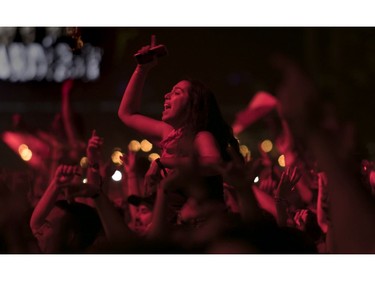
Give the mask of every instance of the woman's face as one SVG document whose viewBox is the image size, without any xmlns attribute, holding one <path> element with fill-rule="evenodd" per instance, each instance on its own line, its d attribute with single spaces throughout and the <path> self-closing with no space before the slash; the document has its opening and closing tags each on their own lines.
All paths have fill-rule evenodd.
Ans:
<svg viewBox="0 0 375 281">
<path fill-rule="evenodd" d="M 164 106 L 164 110 L 162 114 L 162 120 L 167 123 L 176 128 L 182 126 L 184 121 L 186 120 L 187 108 L 188 103 L 189 99 L 189 92 L 190 84 L 188 81 L 182 80 L 173 87 L 171 91 L 164 96 L 165 97 Z"/>
</svg>

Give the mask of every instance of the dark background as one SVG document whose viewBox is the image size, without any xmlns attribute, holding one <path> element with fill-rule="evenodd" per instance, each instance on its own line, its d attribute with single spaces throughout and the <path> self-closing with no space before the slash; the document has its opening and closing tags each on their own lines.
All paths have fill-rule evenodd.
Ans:
<svg viewBox="0 0 375 281">
<path fill-rule="evenodd" d="M 375 40 L 375 29 L 343 27 L 338 28 L 268 27 L 217 27 L 213 28 L 203 27 L 190 28 L 186 27 L 80 27 L 83 41 L 102 48 L 103 54 L 99 79 L 89 82 L 81 80 L 75 81 L 72 94 L 73 109 L 82 116 L 84 123 L 84 139 L 88 139 L 93 128 L 105 139 L 105 152 L 109 154 L 114 147 L 125 148 L 131 139 L 143 139 L 123 125 L 117 116 L 117 110 L 124 90 L 132 72 L 136 65 L 133 55 L 140 47 L 149 43 L 151 34 L 156 34 L 157 42 L 165 44 L 170 54 L 159 61 L 159 65 L 151 72 L 145 88 L 143 107 L 143 113 L 160 119 L 163 105 L 163 96 L 174 84 L 187 75 L 204 81 L 215 93 L 226 120 L 230 123 L 234 120 L 236 112 L 244 108 L 257 90 L 267 90 L 274 93 L 279 81 L 279 74 L 270 65 L 270 56 L 276 53 L 286 54 L 300 64 L 311 76 L 323 96 L 334 103 L 341 119 L 355 121 L 361 141 L 370 154 L 374 154 L 375 144 L 375 135 L 372 122 L 374 118 Z M 47 81 L 16 83 L 0 80 L 0 133 L 10 128 L 12 113 L 19 113 L 26 118 L 29 123 L 43 130 L 47 130 L 55 113 L 60 110 L 60 97 L 61 83 Z M 25 163 L 1 141 L 0 143 L 0 168 L 21 169 Z M 251 142 L 248 135 L 242 142 Z"/>
</svg>

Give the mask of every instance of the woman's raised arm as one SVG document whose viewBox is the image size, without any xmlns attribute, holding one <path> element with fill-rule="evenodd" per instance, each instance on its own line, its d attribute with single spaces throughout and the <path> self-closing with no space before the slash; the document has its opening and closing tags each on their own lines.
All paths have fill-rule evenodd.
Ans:
<svg viewBox="0 0 375 281">
<path fill-rule="evenodd" d="M 138 64 L 130 79 L 130 80 L 124 92 L 123 97 L 118 112 L 119 117 L 125 125 L 133 129 L 139 133 L 158 141 L 162 139 L 165 133 L 171 130 L 170 126 L 163 122 L 140 114 L 141 100 L 144 86 L 148 73 L 157 63 L 156 57 L 151 62 L 143 64 Z M 138 53 L 147 53 L 154 44 L 154 40 L 153 38 L 151 45 L 143 47 Z"/>
</svg>

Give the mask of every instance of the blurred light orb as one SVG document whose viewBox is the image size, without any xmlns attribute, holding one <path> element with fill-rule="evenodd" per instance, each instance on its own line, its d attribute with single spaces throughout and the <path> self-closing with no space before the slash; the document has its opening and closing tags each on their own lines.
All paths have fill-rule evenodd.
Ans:
<svg viewBox="0 0 375 281">
<path fill-rule="evenodd" d="M 21 155 L 24 150 L 28 150 L 29 149 L 27 145 L 25 144 L 21 144 L 18 149 L 19 154 Z"/>
<path fill-rule="evenodd" d="M 83 168 L 87 168 L 88 166 L 88 162 L 89 162 L 87 157 L 85 156 L 81 158 L 80 162 L 80 166 Z"/>
<path fill-rule="evenodd" d="M 261 143 L 261 149 L 265 152 L 267 153 L 271 151 L 273 147 L 273 145 L 271 141 L 267 139 L 265 140 Z"/>
<path fill-rule="evenodd" d="M 154 147 L 153 146 L 148 140 L 145 139 L 141 141 L 140 146 L 141 150 L 145 152 L 147 152 L 152 151 L 150 150 Z"/>
<path fill-rule="evenodd" d="M 241 145 L 239 146 L 240 152 L 244 158 L 248 153 L 250 156 L 250 151 L 246 145 Z"/>
<path fill-rule="evenodd" d="M 285 156 L 284 155 L 280 155 L 278 159 L 278 162 L 281 167 L 285 167 Z"/>
<path fill-rule="evenodd" d="M 141 146 L 142 145 L 138 142 L 140 141 L 134 140 L 133 140 L 129 142 L 128 149 L 131 151 L 138 152 L 140 150 Z"/>
<path fill-rule="evenodd" d="M 160 155 L 156 153 L 152 153 L 148 156 L 148 160 L 151 162 L 158 158 L 160 158 Z"/>
<path fill-rule="evenodd" d="M 31 150 L 27 148 L 28 149 L 24 149 L 20 155 L 22 159 L 22 160 L 27 161 L 31 160 L 32 156 L 32 152 Z"/>
<path fill-rule="evenodd" d="M 117 181 L 121 181 L 122 177 L 122 173 L 120 171 L 116 170 L 112 176 L 112 180 Z"/>
<path fill-rule="evenodd" d="M 117 150 L 113 152 L 111 156 L 111 159 L 114 164 L 118 165 L 122 165 L 123 162 L 120 157 L 124 156 L 122 155 L 124 154 L 120 151 Z"/>
</svg>

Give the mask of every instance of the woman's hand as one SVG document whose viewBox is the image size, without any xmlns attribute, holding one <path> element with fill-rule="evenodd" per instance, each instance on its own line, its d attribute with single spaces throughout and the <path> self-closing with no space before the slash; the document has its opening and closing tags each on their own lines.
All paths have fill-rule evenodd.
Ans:
<svg viewBox="0 0 375 281">
<path fill-rule="evenodd" d="M 158 61 L 156 55 L 150 55 L 149 53 L 151 48 L 156 46 L 156 37 L 157 36 L 153 35 L 151 37 L 151 44 L 149 45 L 143 46 L 136 54 L 136 56 L 140 55 L 141 56 L 150 56 L 150 62 L 142 63 L 143 64 L 138 64 L 138 68 L 142 70 L 146 70 L 147 71 L 151 69 L 157 65 Z"/>
</svg>

